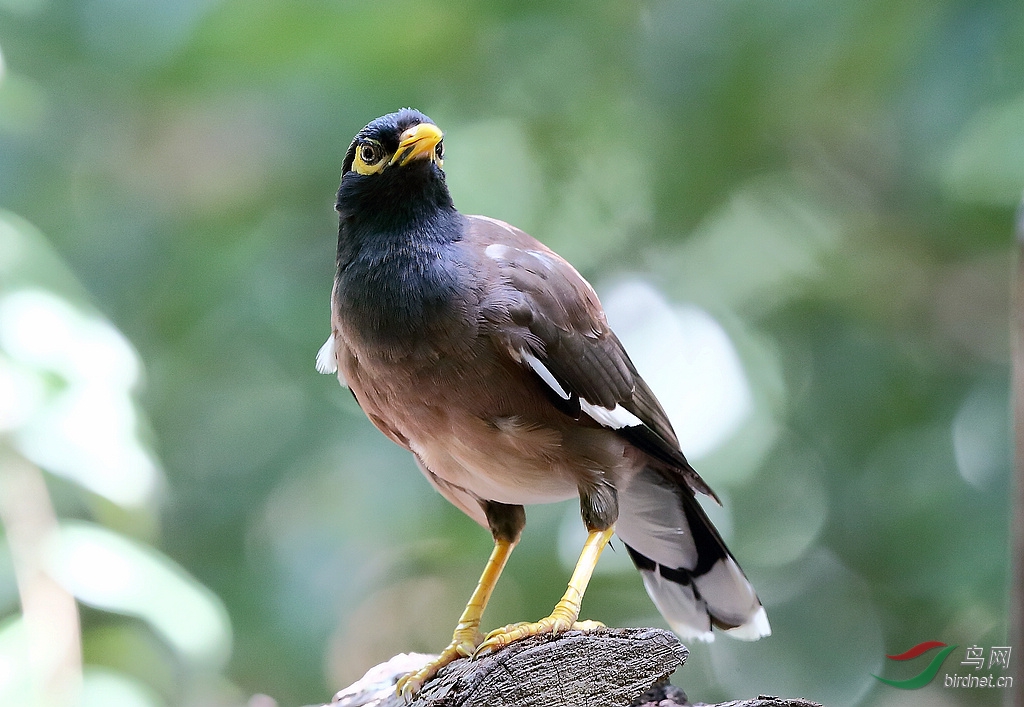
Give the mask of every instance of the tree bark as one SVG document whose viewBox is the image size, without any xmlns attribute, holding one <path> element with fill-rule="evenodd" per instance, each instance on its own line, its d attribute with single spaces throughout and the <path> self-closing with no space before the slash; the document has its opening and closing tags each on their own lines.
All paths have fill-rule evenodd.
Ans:
<svg viewBox="0 0 1024 707">
<path fill-rule="evenodd" d="M 599 629 L 587 632 L 572 631 L 557 635 L 536 636 L 519 641 L 494 654 L 475 660 L 461 659 L 444 668 L 408 705 L 395 693 L 395 682 L 401 675 L 421 667 L 431 656 L 419 654 L 401 654 L 370 670 L 361 680 L 336 694 L 331 704 L 335 707 L 625 707 L 632 705 L 650 707 L 673 707 L 690 704 L 682 690 L 668 684 L 668 677 L 685 662 L 689 651 L 670 632 L 651 628 Z M 753 700 L 723 703 L 717 707 L 821 707 L 815 703 L 802 700 L 787 700 L 763 695 Z"/>
</svg>

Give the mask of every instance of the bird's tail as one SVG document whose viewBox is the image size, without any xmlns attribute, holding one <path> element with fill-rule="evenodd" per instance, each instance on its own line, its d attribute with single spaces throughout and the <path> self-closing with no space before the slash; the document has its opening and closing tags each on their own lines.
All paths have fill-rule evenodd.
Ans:
<svg viewBox="0 0 1024 707">
<path fill-rule="evenodd" d="M 712 625 L 742 640 L 755 640 L 771 633 L 767 616 L 753 588 L 685 482 L 648 466 L 618 489 L 619 513 L 616 530 L 641 574 L 647 591 L 665 619 L 680 638 L 713 641 Z"/>
</svg>

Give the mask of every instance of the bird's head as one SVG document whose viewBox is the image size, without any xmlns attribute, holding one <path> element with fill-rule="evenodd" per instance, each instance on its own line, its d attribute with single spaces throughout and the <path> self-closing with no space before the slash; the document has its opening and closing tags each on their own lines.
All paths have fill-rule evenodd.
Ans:
<svg viewBox="0 0 1024 707">
<path fill-rule="evenodd" d="M 336 208 L 343 218 L 356 217 L 399 222 L 409 217 L 418 218 L 438 208 L 449 210 L 453 208 L 445 182 L 443 169 L 443 133 L 427 116 L 413 109 L 405 109 L 375 119 L 359 131 L 349 147 L 343 164 L 341 185 L 337 197 Z"/>
</svg>

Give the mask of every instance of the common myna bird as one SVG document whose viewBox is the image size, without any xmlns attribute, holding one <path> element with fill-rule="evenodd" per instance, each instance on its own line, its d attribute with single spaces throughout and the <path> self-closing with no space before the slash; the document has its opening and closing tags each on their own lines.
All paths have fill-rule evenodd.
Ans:
<svg viewBox="0 0 1024 707">
<path fill-rule="evenodd" d="M 619 535 L 661 614 L 680 637 L 712 640 L 711 626 L 748 641 L 771 634 L 768 620 L 757 595 L 694 496 L 696 491 L 718 499 L 684 457 L 668 417 L 610 328 L 595 291 L 569 263 L 523 231 L 493 218 L 463 215 L 454 207 L 443 173 L 443 133 L 426 115 L 406 108 L 372 121 L 357 134 L 346 152 L 336 206 L 340 219 L 330 336 L 316 357 L 319 371 L 337 374 L 370 420 L 390 439 L 410 451 L 432 487 L 493 535 L 494 549 L 450 641 L 438 659 L 400 681 L 399 690 L 409 696 L 455 658 L 490 653 L 529 635 L 594 626 L 578 622 L 581 601 L 598 558 L 614 532 Z M 578 496 L 588 536 L 565 593 L 547 618 L 498 628 L 481 641 L 479 621 L 494 587 L 525 525 L 524 505 L 560 501 Z"/>
</svg>

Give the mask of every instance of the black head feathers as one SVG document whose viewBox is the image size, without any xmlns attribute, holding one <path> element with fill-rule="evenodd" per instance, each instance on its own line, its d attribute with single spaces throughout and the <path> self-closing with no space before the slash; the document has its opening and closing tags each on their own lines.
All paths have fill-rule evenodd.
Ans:
<svg viewBox="0 0 1024 707">
<path fill-rule="evenodd" d="M 394 152 L 398 147 L 401 134 L 407 129 L 415 125 L 424 123 L 434 125 L 430 118 L 419 111 L 411 108 L 404 108 L 399 111 L 382 116 L 372 121 L 359 131 L 348 148 L 343 165 L 342 176 L 351 171 L 357 147 L 362 141 L 373 140 L 379 143 L 389 154 Z"/>
<path fill-rule="evenodd" d="M 335 206 L 340 218 L 339 253 L 348 245 L 366 241 L 380 242 L 388 234 L 398 235 L 416 233 L 422 236 L 429 232 L 432 240 L 452 240 L 458 238 L 457 214 L 448 191 L 443 170 L 443 134 L 431 119 L 417 110 L 406 108 L 373 120 L 357 133 L 347 152 Z"/>
</svg>

